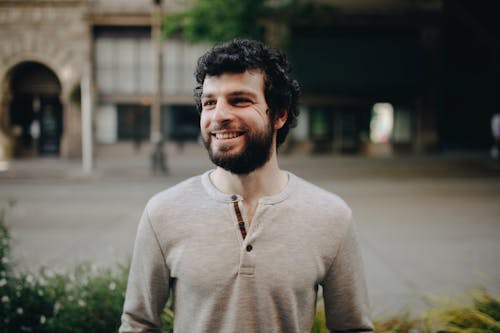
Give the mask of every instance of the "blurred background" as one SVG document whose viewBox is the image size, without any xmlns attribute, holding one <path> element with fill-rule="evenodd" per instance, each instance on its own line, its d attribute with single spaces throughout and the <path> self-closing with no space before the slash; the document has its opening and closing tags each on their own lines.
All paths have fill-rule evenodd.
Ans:
<svg viewBox="0 0 500 333">
<path fill-rule="evenodd" d="M 0 159 L 53 155 L 65 158 L 78 158 L 89 155 L 93 146 L 132 142 L 138 150 L 143 142 L 164 140 L 177 142 L 196 141 L 198 136 L 198 115 L 192 104 L 193 73 L 196 60 L 213 42 L 244 35 L 261 39 L 284 50 L 292 60 L 295 75 L 303 86 L 301 118 L 285 151 L 341 154 L 384 155 L 458 151 L 490 151 L 492 144 L 491 118 L 498 110 L 496 99 L 500 67 L 498 25 L 492 1 L 447 0 L 284 0 L 256 1 L 120 0 L 2 1 L 0 5 Z"/>
<path fill-rule="evenodd" d="M 35 272 L 41 267 L 65 271 L 84 262 L 113 269 L 131 254 L 138 219 L 149 196 L 212 167 L 199 143 L 199 115 L 193 104 L 194 71 L 197 58 L 215 43 L 242 36 L 260 39 L 285 51 L 293 65 L 293 74 L 302 85 L 299 125 L 291 132 L 280 153 L 280 166 L 344 197 L 353 208 L 359 229 L 374 315 L 417 310 L 433 305 L 429 295 L 456 295 L 481 285 L 494 290 L 500 278 L 500 166 L 498 154 L 500 118 L 497 100 L 500 74 L 500 23 L 494 1 L 449 0 L 0 0 L 0 219 L 13 234 L 0 233 L 0 310 L 8 312 L 12 323 L 26 327 L 25 313 L 36 313 L 34 332 L 57 316 L 53 304 L 58 298 L 46 300 L 48 310 L 42 307 L 36 291 L 30 294 L 34 276 L 28 274 L 21 293 L 19 278 L 10 294 L 2 294 L 10 284 L 11 270 Z M 70 325 L 81 327 L 83 332 L 100 332 L 94 327 L 86 327 L 98 313 L 110 314 L 106 321 L 117 327 L 123 299 L 120 295 L 126 281 L 126 271 L 116 281 L 107 275 L 91 294 L 85 281 L 80 284 L 86 295 L 81 304 L 94 304 L 87 321 L 79 302 L 67 318 L 82 322 L 58 324 L 62 330 Z M 76 288 L 67 302 L 69 309 L 82 292 Z M 103 308 L 105 299 L 114 297 L 113 313 Z M 52 281 L 50 276 L 40 272 L 42 281 Z M 48 285 L 45 296 L 58 290 Z M 68 285 L 78 285 L 70 274 Z M 16 204 L 2 212 L 11 200 Z M 32 311 L 21 308 L 34 303 Z M 8 305 L 15 297 L 18 306 Z"/>
</svg>

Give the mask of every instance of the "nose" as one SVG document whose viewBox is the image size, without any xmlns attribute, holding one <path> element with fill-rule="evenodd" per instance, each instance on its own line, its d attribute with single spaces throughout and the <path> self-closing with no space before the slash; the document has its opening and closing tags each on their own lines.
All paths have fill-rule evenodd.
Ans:
<svg viewBox="0 0 500 333">
<path fill-rule="evenodd" d="M 218 100 L 212 114 L 213 118 L 212 119 L 217 122 L 223 122 L 227 121 L 231 119 L 233 115 L 230 109 L 230 105 L 223 99 L 219 99 L 221 100 Z"/>
</svg>

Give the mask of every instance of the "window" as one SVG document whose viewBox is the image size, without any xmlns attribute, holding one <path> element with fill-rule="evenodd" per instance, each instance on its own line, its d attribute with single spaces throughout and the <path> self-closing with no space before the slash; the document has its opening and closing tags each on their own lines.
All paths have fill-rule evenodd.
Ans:
<svg viewBox="0 0 500 333">
<path fill-rule="evenodd" d="M 96 70 L 96 76 L 99 92 L 104 93 L 152 93 L 153 89 L 153 64 L 151 43 L 149 39 L 141 38 L 126 38 L 102 37 L 97 39 L 95 46 Z"/>
<path fill-rule="evenodd" d="M 147 35 L 133 36 L 118 36 L 98 36 L 95 45 L 95 67 L 98 92 L 108 94 L 118 93 L 129 94 L 152 94 L 154 90 L 154 49 L 150 39 Z M 195 84 L 193 75 L 198 57 L 202 55 L 209 46 L 202 44 L 192 45 L 180 40 L 166 40 L 162 49 L 162 91 L 167 94 L 182 94 L 191 95 Z"/>
</svg>

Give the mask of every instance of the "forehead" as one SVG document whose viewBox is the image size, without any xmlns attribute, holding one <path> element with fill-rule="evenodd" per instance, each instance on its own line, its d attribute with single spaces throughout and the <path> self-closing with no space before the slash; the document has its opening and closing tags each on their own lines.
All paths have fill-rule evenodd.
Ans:
<svg viewBox="0 0 500 333">
<path fill-rule="evenodd" d="M 203 83 L 203 96 L 215 94 L 225 94 L 237 91 L 247 91 L 255 94 L 264 93 L 264 75 L 262 71 L 254 70 L 256 71 L 246 71 L 242 73 L 224 73 L 220 75 L 214 76 L 207 75 Z"/>
</svg>

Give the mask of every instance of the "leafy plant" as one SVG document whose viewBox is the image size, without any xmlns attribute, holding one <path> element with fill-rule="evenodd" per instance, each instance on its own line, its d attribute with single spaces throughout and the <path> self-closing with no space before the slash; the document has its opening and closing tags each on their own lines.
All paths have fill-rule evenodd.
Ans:
<svg viewBox="0 0 500 333">
<path fill-rule="evenodd" d="M 52 333 L 65 332 L 80 332 L 107 333 L 117 331 L 120 321 L 128 272 L 128 265 L 119 266 L 116 270 L 98 269 L 88 264 L 79 265 L 71 274 L 55 273 L 45 268 L 34 274 L 27 272 L 19 272 L 12 266 L 10 256 L 10 234 L 5 221 L 5 209 L 0 209 L 0 333 L 15 332 L 48 332 Z"/>
<path fill-rule="evenodd" d="M 471 293 L 472 303 L 463 305 L 456 302 L 449 302 L 443 307 L 430 309 L 427 315 L 427 320 L 432 328 L 436 331 L 459 333 L 500 333 L 500 297 L 491 294 L 484 288 Z"/>
<path fill-rule="evenodd" d="M 5 209 L 0 207 L 0 277 L 4 278 L 9 270 L 10 272 L 9 258 L 9 254 L 10 256 L 9 250 L 10 234 L 8 229 L 4 222 L 5 214 Z"/>
<path fill-rule="evenodd" d="M 375 320 L 375 331 L 379 333 L 409 333 L 413 332 L 428 333 L 434 332 L 447 333 L 500 333 L 500 297 L 489 292 L 484 288 L 471 292 L 471 299 L 467 300 L 453 300 L 445 302 L 437 302 L 420 317 L 412 317 L 407 313 L 398 315 L 388 318 Z"/>
<path fill-rule="evenodd" d="M 326 327 L 326 323 L 324 309 L 325 308 L 321 307 L 317 309 L 312 328 L 311 333 L 327 333 Z"/>
<path fill-rule="evenodd" d="M 116 273 L 109 270 L 98 269 L 87 263 L 76 268 L 75 272 L 66 276 L 61 275 L 51 281 L 55 286 L 54 290 L 59 290 L 57 300 L 55 298 L 53 316 L 46 322 L 50 332 L 90 332 L 103 333 L 116 331 L 120 324 L 120 317 L 122 310 L 128 268 L 124 266 Z"/>
<path fill-rule="evenodd" d="M 375 320 L 374 323 L 375 328 L 375 332 L 380 333 L 408 333 L 413 332 L 430 333 L 427 329 L 423 324 L 420 319 L 412 318 L 409 313 L 405 313 L 407 312 L 388 318 Z"/>
<path fill-rule="evenodd" d="M 216 42 L 228 40 L 237 37 L 246 37 L 260 39 L 263 37 L 264 28 L 262 24 L 259 20 L 264 10 L 264 0 L 198 0 L 191 8 L 186 11 L 165 16 L 162 29 L 164 36 L 169 37 L 180 34 L 188 40 L 193 42 L 204 41 Z"/>
<path fill-rule="evenodd" d="M 172 333 L 174 328 L 174 314 L 171 308 L 171 306 L 167 305 L 167 307 L 165 307 L 163 312 L 161 316 L 162 328 L 162 333 Z"/>
</svg>

